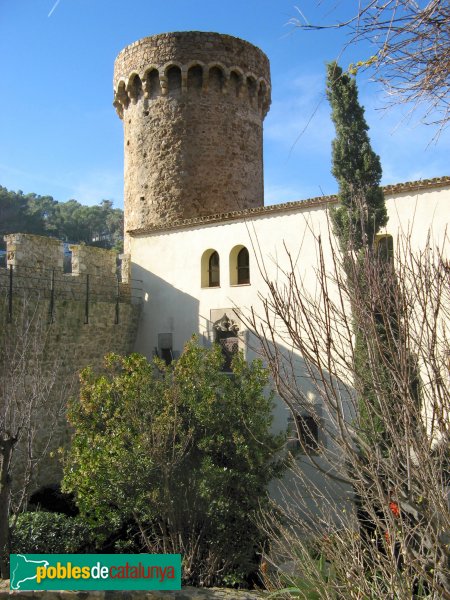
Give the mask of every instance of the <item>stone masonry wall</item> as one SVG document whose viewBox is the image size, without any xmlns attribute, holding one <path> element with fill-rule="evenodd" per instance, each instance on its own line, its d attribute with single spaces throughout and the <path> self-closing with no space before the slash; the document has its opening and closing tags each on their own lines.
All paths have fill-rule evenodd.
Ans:
<svg viewBox="0 0 450 600">
<path fill-rule="evenodd" d="M 116 59 L 114 76 L 115 106 L 124 126 L 125 162 L 125 232 L 142 229 L 155 224 L 169 224 L 187 218 L 263 206 L 262 122 L 270 104 L 270 76 L 268 59 L 258 48 L 240 39 L 215 33 L 195 32 L 179 32 L 147 37 L 124 49 Z"/>
<path fill-rule="evenodd" d="M 49 455 L 40 465 L 31 490 L 59 481 L 61 470 L 55 449 L 67 442 L 69 435 L 64 408 L 69 397 L 77 394 L 77 373 L 86 366 L 101 367 L 103 356 L 109 352 L 125 354 L 132 350 L 137 328 L 140 305 L 130 281 L 118 281 L 116 274 L 116 256 L 114 252 L 85 246 L 72 246 L 72 273 L 63 274 L 63 244 L 56 240 L 35 235 L 14 234 L 6 236 L 8 268 L 0 268 L 0 380 L 6 381 L 8 370 L 15 366 L 15 358 L 11 359 L 12 351 L 24 353 L 28 371 L 34 379 L 42 374 L 50 381 L 56 380 L 51 392 L 55 412 L 62 408 L 56 422 L 52 414 L 37 416 L 39 423 L 38 439 L 44 443 L 48 438 L 48 428 L 52 427 L 52 437 Z M 16 469 L 18 474 L 23 464 L 23 447 L 16 452 Z M 33 381 L 25 383 L 32 389 Z"/>
</svg>

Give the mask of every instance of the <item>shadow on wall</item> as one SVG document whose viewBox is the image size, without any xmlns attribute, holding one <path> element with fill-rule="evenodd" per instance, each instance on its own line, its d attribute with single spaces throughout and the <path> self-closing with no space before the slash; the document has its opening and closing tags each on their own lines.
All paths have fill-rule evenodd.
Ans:
<svg viewBox="0 0 450 600">
<path fill-rule="evenodd" d="M 136 264 L 132 264 L 132 278 L 142 281 L 142 310 L 135 343 L 134 350 L 144 355 L 149 359 L 157 352 L 160 357 L 168 361 L 179 356 L 186 341 L 190 339 L 193 334 L 199 334 L 199 300 L 179 290 L 151 272 Z"/>
<path fill-rule="evenodd" d="M 355 396 L 351 385 L 333 378 L 333 388 L 339 401 L 339 413 L 330 410 L 322 398 L 324 387 L 320 380 L 321 375 L 306 363 L 302 357 L 281 343 L 276 343 L 266 340 L 266 351 L 262 352 L 261 343 L 252 330 L 247 337 L 247 359 L 263 358 L 263 362 L 267 365 L 268 359 L 277 365 L 279 376 L 279 394 L 275 394 L 273 430 L 287 432 L 286 449 L 295 456 L 295 467 L 288 469 L 280 480 L 273 480 L 269 487 L 270 496 L 288 513 L 296 512 L 302 520 L 309 524 L 326 523 L 342 526 L 354 515 L 353 488 L 340 480 L 346 468 L 337 441 L 342 423 L 351 424 L 356 416 Z M 331 376 L 324 371 L 324 376 L 328 377 L 327 388 L 331 385 Z"/>
</svg>

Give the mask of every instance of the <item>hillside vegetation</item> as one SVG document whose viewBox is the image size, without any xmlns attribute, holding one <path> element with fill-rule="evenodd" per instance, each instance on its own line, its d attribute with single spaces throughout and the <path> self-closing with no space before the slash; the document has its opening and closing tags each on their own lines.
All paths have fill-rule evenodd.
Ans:
<svg viewBox="0 0 450 600">
<path fill-rule="evenodd" d="M 109 200 L 102 200 L 99 205 L 91 206 L 83 205 L 73 199 L 66 202 L 59 202 L 50 196 L 41 196 L 34 193 L 25 194 L 21 191 L 13 192 L 0 185 L 0 249 L 5 249 L 4 235 L 17 232 L 56 237 L 66 242 L 83 243 L 108 248 L 114 248 L 121 252 L 123 241 L 123 210 L 113 207 L 113 203 Z"/>
</svg>

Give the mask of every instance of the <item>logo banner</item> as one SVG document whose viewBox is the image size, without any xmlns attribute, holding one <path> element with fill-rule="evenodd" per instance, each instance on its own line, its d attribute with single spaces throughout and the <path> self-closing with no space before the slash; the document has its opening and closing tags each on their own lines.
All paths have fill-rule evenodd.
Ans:
<svg viewBox="0 0 450 600">
<path fill-rule="evenodd" d="M 10 554 L 10 590 L 177 590 L 181 590 L 181 555 L 177 554 L 29 554 Z"/>
</svg>

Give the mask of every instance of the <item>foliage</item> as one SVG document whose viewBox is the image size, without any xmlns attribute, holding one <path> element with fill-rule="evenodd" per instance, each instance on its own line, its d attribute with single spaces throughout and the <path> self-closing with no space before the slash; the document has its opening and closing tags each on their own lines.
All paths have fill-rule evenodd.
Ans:
<svg viewBox="0 0 450 600">
<path fill-rule="evenodd" d="M 332 144 L 332 172 L 339 184 L 339 191 L 338 195 L 340 206 L 332 212 L 332 221 L 343 251 L 358 251 L 365 245 L 372 246 L 376 234 L 387 222 L 387 214 L 382 190 L 380 186 L 382 171 L 379 157 L 372 150 L 368 134 L 368 126 L 364 117 L 364 110 L 359 103 L 355 80 L 346 75 L 336 63 L 332 61 L 327 68 L 327 93 L 332 110 L 332 119 L 335 125 L 336 136 Z"/>
<path fill-rule="evenodd" d="M 327 92 L 332 110 L 332 119 L 335 125 L 336 135 L 332 145 L 332 170 L 339 183 L 339 206 L 331 212 L 333 228 L 343 254 L 343 263 L 352 297 L 354 330 L 355 334 L 354 367 L 354 387 L 360 398 L 359 423 L 368 442 L 384 449 L 393 442 L 384 426 L 378 398 L 380 385 L 391 394 L 402 394 L 398 388 L 406 383 L 420 406 L 417 366 L 413 357 L 409 354 L 406 362 L 401 384 L 391 377 L 385 365 L 393 359 L 402 335 L 402 300 L 399 296 L 392 260 L 374 249 L 375 236 L 388 220 L 384 197 L 380 184 L 382 171 L 379 157 L 372 150 L 364 117 L 364 109 L 359 105 L 356 81 L 344 74 L 335 62 L 328 64 Z M 367 335 L 367 319 L 373 319 L 376 325 L 376 336 Z M 367 290 L 377 290 L 377 298 L 373 297 Z M 356 253 L 351 259 L 350 252 Z"/>
<path fill-rule="evenodd" d="M 91 526 L 81 517 L 70 517 L 63 514 L 50 512 L 26 512 L 19 515 L 12 531 L 11 553 L 80 553 L 84 552 L 93 546 L 95 541 Z"/>
<path fill-rule="evenodd" d="M 323 555 L 318 555 L 313 551 L 306 547 L 302 547 L 300 554 L 297 558 L 298 561 L 306 565 L 306 567 L 301 575 L 293 574 L 289 575 L 281 573 L 275 574 L 277 590 L 269 594 L 268 598 L 280 600 L 287 597 L 301 598 L 305 600 L 320 600 L 327 591 L 331 589 L 334 578 L 334 574 L 330 564 Z M 265 577 L 265 583 L 269 589 L 273 589 L 274 585 L 274 581 L 269 577 Z"/>
<path fill-rule="evenodd" d="M 368 127 L 364 117 L 364 109 L 359 103 L 356 81 L 342 72 L 342 69 L 333 61 L 327 67 L 327 93 L 332 111 L 331 117 L 335 126 L 336 136 L 332 143 L 332 171 L 339 184 L 338 207 L 331 210 L 333 229 L 344 257 L 344 266 L 349 284 L 355 294 L 360 289 L 363 293 L 363 298 L 354 298 L 356 303 L 364 299 L 370 273 L 363 266 L 366 262 L 366 256 L 373 256 L 372 252 L 375 236 L 388 219 L 383 192 L 380 186 L 382 171 L 379 157 L 372 150 L 368 134 Z M 379 409 L 372 370 L 369 366 L 369 355 L 376 350 L 373 339 L 365 336 L 365 318 L 360 319 L 356 308 L 353 312 L 353 327 L 355 335 L 354 370 L 355 377 L 354 384 L 359 396 L 359 424 L 366 432 L 366 438 L 377 444 L 382 442 L 385 434 Z M 383 362 L 375 359 L 373 367 L 381 370 L 378 379 L 389 389 L 388 377 L 383 372 Z M 386 338 L 387 328 L 380 322 L 378 334 Z M 351 253 L 356 253 L 356 260 L 352 260 Z M 373 263 L 377 272 L 379 264 Z"/>
<path fill-rule="evenodd" d="M 119 209 L 114 209 L 111 201 L 105 199 L 98 206 L 85 206 L 73 199 L 63 203 L 58 202 L 50 196 L 40 196 L 33 193 L 24 195 L 22 191 L 14 192 L 0 186 L 0 239 L 6 234 L 18 232 L 52 236 L 67 242 L 92 244 L 107 248 L 121 249 L 123 237 L 123 211 Z M 3 238 L 0 242 L 3 245 Z"/>
<path fill-rule="evenodd" d="M 232 376 L 220 372 L 223 359 L 220 348 L 201 349 L 193 339 L 187 344 L 181 357 L 170 366 L 155 358 L 151 363 L 137 353 L 127 357 L 112 355 L 105 357 L 105 374 L 98 376 L 90 368 L 82 371 L 80 399 L 72 403 L 68 417 L 75 431 L 65 464 L 64 489 L 74 493 L 80 510 L 95 522 L 115 526 L 132 519 L 140 529 L 143 548 L 148 552 L 179 552 L 184 556 L 183 575 L 185 582 L 208 585 L 229 581 L 240 582 L 255 569 L 256 555 L 261 537 L 255 522 L 257 511 L 266 504 L 266 486 L 282 466 L 273 458 L 282 440 L 270 434 L 272 401 L 264 396 L 267 374 L 258 361 L 248 365 L 240 354 L 234 361 Z"/>
</svg>

